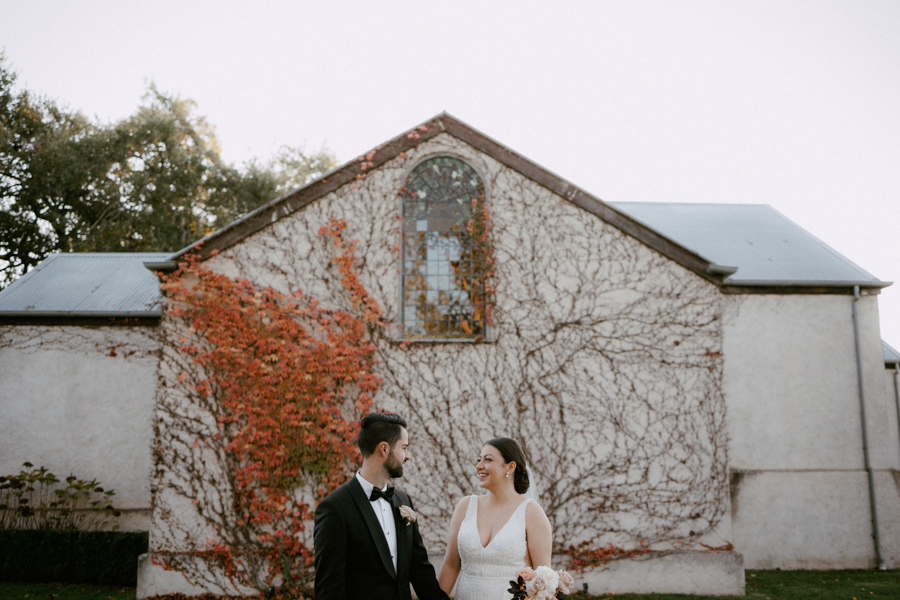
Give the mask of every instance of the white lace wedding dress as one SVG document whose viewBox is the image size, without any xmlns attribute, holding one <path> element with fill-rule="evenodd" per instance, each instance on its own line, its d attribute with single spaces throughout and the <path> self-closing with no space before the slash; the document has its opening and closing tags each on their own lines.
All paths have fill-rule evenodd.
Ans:
<svg viewBox="0 0 900 600">
<path fill-rule="evenodd" d="M 470 499 L 464 519 L 460 526 L 457 541 L 458 550 L 461 561 L 461 569 L 456 589 L 455 600 L 502 600 L 516 572 L 525 566 L 525 558 L 527 550 L 526 539 L 526 506 L 531 499 L 523 500 L 503 527 L 486 546 L 482 547 L 477 527 L 477 512 L 478 496 L 472 495 Z"/>
</svg>

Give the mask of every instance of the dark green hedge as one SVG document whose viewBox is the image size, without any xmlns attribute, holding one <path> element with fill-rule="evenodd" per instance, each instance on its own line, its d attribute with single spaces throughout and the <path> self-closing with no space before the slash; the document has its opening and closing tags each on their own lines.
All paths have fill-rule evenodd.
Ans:
<svg viewBox="0 0 900 600">
<path fill-rule="evenodd" d="M 75 583 L 132 586 L 136 585 L 138 556 L 148 551 L 148 532 L 21 530 L 0 530 L 0 580 L 7 581 Z"/>
</svg>

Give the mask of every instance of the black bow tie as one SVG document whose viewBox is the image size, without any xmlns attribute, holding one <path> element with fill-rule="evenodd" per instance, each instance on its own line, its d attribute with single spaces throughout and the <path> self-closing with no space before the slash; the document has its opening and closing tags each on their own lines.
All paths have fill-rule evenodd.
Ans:
<svg viewBox="0 0 900 600">
<path fill-rule="evenodd" d="M 394 487 L 388 487 L 385 491 L 375 488 L 374 487 L 369 497 L 370 502 L 374 502 L 380 498 L 383 498 L 389 502 L 393 496 L 394 492 Z"/>
</svg>

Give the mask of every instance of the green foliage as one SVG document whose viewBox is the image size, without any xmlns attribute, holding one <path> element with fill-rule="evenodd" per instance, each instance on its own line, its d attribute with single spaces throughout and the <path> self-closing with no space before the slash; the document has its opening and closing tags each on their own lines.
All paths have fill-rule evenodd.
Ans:
<svg viewBox="0 0 900 600">
<path fill-rule="evenodd" d="M 81 115 L 67 113 L 48 100 L 33 97 L 28 91 L 14 93 L 15 75 L 7 70 L 0 55 L 0 261 L 7 263 L 1 274 L 0 283 L 33 266 L 54 250 L 66 251 L 72 249 L 72 242 L 85 222 L 94 222 L 103 211 L 104 199 L 110 192 L 102 184 L 107 162 L 97 128 Z"/>
<path fill-rule="evenodd" d="M 45 467 L 33 468 L 31 463 L 26 462 L 22 471 L 16 475 L 0 476 L 0 530 L 11 529 L 91 530 L 107 526 L 112 519 L 120 516 L 120 512 L 114 509 L 112 502 L 113 490 L 104 490 L 97 480 L 83 480 L 71 475 L 66 478 L 64 487 L 59 479 Z"/>
<path fill-rule="evenodd" d="M 746 572 L 746 597 L 753 600 L 770 598 L 774 600 L 831 600 L 856 598 L 860 600 L 871 599 L 893 599 L 900 598 L 900 570 L 879 571 L 858 569 L 860 570 L 791 570 L 787 571 L 771 570 L 755 570 Z"/>
<path fill-rule="evenodd" d="M 807 570 L 789 571 L 767 570 L 747 570 L 746 575 L 746 600 L 849 600 L 854 597 L 859 600 L 876 599 L 893 599 L 900 598 L 900 570 L 881 571 L 867 570 L 831 570 L 823 571 Z M 664 594 L 622 594 L 595 596 L 586 596 L 582 594 L 567 596 L 572 599 L 598 600 L 602 599 L 617 600 L 711 600 L 719 596 Z"/>
<path fill-rule="evenodd" d="M 64 600 L 136 600 L 136 591 L 134 587 L 86 585 L 82 584 L 78 585 L 59 583 L 8 582 L 0 582 L 0 598 L 7 600 L 57 599 Z"/>
<path fill-rule="evenodd" d="M 137 562 L 139 555 L 148 551 L 148 532 L 138 532 L 24 530 L 0 530 L 0 581 L 56 582 L 126 586 L 136 586 Z M 9 598 L 0 587 L 0 597 Z"/>
<path fill-rule="evenodd" d="M 269 162 L 252 161 L 240 169 L 224 162 L 220 156 L 214 129 L 196 110 L 194 102 L 164 94 L 151 84 L 135 114 L 111 125 L 93 122 L 79 113 L 65 110 L 49 99 L 35 97 L 31 92 L 15 90 L 16 77 L 0 54 L 0 288 L 55 252 L 78 251 L 175 251 L 291 189 L 304 184 L 332 167 L 336 159 L 325 149 L 307 156 L 301 149 L 284 147 Z"/>
<path fill-rule="evenodd" d="M 324 147 L 314 154 L 308 154 L 300 147 L 282 146 L 270 161 L 261 163 L 257 160 L 249 161 L 241 171 L 230 166 L 224 171 L 223 186 L 208 207 L 216 227 L 222 226 L 287 192 L 303 186 L 332 169 L 336 163 L 336 159 L 332 153 Z"/>
</svg>

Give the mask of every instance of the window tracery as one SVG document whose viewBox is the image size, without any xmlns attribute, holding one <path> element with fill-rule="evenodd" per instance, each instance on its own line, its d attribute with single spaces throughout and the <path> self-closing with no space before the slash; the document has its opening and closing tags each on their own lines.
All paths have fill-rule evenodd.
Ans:
<svg viewBox="0 0 900 600">
<path fill-rule="evenodd" d="M 485 199 L 485 188 L 481 178 L 472 166 L 455 157 L 441 156 L 425 160 L 412 170 L 401 192 L 402 229 L 401 308 L 402 338 L 407 339 L 483 339 L 487 333 L 484 253 L 478 251 L 472 225 L 473 212 Z"/>
</svg>

